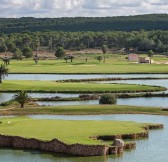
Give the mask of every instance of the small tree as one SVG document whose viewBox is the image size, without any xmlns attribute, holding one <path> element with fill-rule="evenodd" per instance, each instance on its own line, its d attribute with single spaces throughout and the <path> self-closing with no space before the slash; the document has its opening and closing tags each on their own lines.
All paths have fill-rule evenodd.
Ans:
<svg viewBox="0 0 168 162">
<path fill-rule="evenodd" d="M 15 50 L 13 58 L 15 59 L 22 60 L 22 57 L 23 53 L 19 48 L 15 48 L 17 49 Z"/>
<path fill-rule="evenodd" d="M 7 76 L 8 76 L 9 71 L 8 67 L 4 64 L 1 64 L 0 67 L 0 83 L 2 83 L 2 79 L 6 78 L 4 77 Z"/>
<path fill-rule="evenodd" d="M 105 64 L 105 54 L 107 53 L 107 49 L 108 49 L 106 45 L 103 45 L 102 47 L 102 51 L 104 55 L 104 61 L 103 61 Z"/>
<path fill-rule="evenodd" d="M 64 48 L 62 47 L 58 47 L 55 53 L 55 56 L 59 58 L 62 58 L 65 54 Z"/>
<path fill-rule="evenodd" d="M 34 60 L 36 65 L 38 64 L 39 58 L 40 57 L 36 56 L 32 59 Z"/>
<path fill-rule="evenodd" d="M 150 59 L 150 64 L 152 64 L 152 61 L 151 60 L 154 54 L 153 50 L 149 50 L 148 52 L 148 56 Z"/>
<path fill-rule="evenodd" d="M 97 58 L 96 59 L 100 62 L 102 60 L 102 56 L 97 56 Z"/>
<path fill-rule="evenodd" d="M 99 104 L 116 104 L 117 102 L 116 96 L 112 94 L 103 94 L 100 99 L 99 102 Z"/>
<path fill-rule="evenodd" d="M 67 64 L 68 59 L 67 55 L 65 58 L 64 56 L 64 60 L 66 61 Z"/>
<path fill-rule="evenodd" d="M 32 49 L 29 47 L 25 47 L 22 51 L 24 56 L 27 58 L 31 58 L 33 56 Z"/>
<path fill-rule="evenodd" d="M 5 65 L 9 65 L 10 63 L 10 58 L 4 57 L 6 58 L 2 58 L 3 61 Z"/>
<path fill-rule="evenodd" d="M 21 106 L 21 108 L 24 108 L 25 103 L 29 102 L 31 99 L 31 98 L 26 91 L 21 91 L 17 93 L 16 93 L 13 98 L 14 98 L 14 100 L 18 102 Z"/>
<path fill-rule="evenodd" d="M 72 63 L 74 58 L 76 58 L 72 55 L 69 55 L 69 59 L 70 59 Z"/>
</svg>

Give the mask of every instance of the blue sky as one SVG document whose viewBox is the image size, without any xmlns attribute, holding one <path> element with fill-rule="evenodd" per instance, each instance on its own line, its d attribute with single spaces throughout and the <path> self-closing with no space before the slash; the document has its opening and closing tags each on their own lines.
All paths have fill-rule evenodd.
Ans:
<svg viewBox="0 0 168 162">
<path fill-rule="evenodd" d="M 88 16 L 99 17 L 108 16 L 116 16 L 144 14 L 157 13 L 168 13 L 168 0 L 0 0 L 0 17 L 23 17 L 27 16 L 40 17 L 65 17 Z"/>
</svg>

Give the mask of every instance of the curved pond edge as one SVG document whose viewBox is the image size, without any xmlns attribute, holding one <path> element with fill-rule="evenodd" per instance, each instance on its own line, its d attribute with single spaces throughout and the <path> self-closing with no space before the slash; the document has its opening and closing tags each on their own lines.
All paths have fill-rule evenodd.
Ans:
<svg viewBox="0 0 168 162">
<path fill-rule="evenodd" d="M 120 154 L 122 153 L 124 149 L 132 149 L 136 147 L 135 143 L 126 144 L 125 147 L 121 147 L 106 145 L 94 145 L 74 144 L 69 145 L 62 142 L 57 139 L 54 139 L 50 141 L 44 141 L 33 138 L 25 138 L 18 136 L 17 136 L 0 135 L 0 147 L 7 147 L 19 149 L 29 149 L 43 151 L 57 153 L 62 153 L 75 156 L 81 156 L 85 157 L 90 156 L 94 156 L 113 155 Z M 145 138 L 149 137 L 149 130 L 152 129 L 162 129 L 164 126 L 161 124 L 157 124 L 155 125 L 150 125 L 144 128 L 146 130 L 145 131 L 141 133 L 129 134 L 118 135 L 108 136 L 90 137 L 90 138 L 94 138 L 96 140 L 109 140 L 122 139 L 132 139 Z"/>
<path fill-rule="evenodd" d="M 72 79 L 58 80 L 55 82 L 82 82 L 97 81 L 112 81 L 127 80 L 168 80 L 168 77 L 159 77 L 161 78 L 157 77 L 147 77 L 133 78 L 121 78 L 123 77 L 117 78 L 113 78 L 107 77 L 109 78 L 97 78 L 83 79 Z"/>
</svg>

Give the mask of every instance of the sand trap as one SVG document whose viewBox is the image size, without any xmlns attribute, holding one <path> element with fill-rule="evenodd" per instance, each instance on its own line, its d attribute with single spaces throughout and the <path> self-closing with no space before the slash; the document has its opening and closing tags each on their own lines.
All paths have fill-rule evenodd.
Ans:
<svg viewBox="0 0 168 162">
<path fill-rule="evenodd" d="M 97 66 L 95 65 L 79 65 L 82 66 Z"/>
</svg>

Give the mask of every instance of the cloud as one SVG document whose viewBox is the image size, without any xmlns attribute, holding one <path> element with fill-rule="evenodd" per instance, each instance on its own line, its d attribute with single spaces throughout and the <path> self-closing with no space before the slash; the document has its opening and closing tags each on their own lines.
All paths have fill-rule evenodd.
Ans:
<svg viewBox="0 0 168 162">
<path fill-rule="evenodd" d="M 141 14 L 158 13 L 168 13 L 167 9 L 168 1 L 166 0 L 112 0 L 0 0 L 0 13 L 1 17 L 22 17 L 26 16 L 41 17 L 63 17 L 86 16 L 100 16 L 98 17 L 106 16 L 129 15 Z"/>
</svg>

